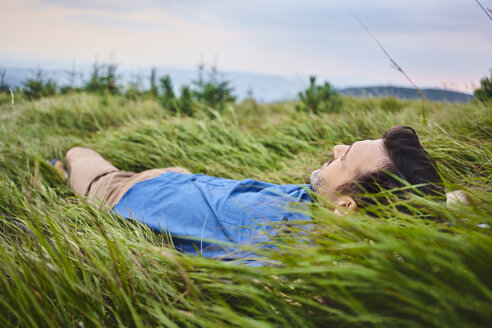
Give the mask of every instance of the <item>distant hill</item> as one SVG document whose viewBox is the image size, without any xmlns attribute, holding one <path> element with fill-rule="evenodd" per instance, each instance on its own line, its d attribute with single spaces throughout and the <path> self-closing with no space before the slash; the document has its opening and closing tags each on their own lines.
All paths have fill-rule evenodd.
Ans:
<svg viewBox="0 0 492 328">
<path fill-rule="evenodd" d="M 377 86 L 373 87 L 357 87 L 347 88 L 339 90 L 340 93 L 346 96 L 359 98 L 374 97 L 395 97 L 399 99 L 406 99 L 410 100 L 415 99 L 421 99 L 421 97 L 417 90 L 412 88 L 385 86 Z M 469 94 L 446 90 L 438 89 L 422 89 L 425 96 L 431 101 L 446 101 L 456 103 L 464 103 L 472 100 L 473 96 Z"/>
</svg>

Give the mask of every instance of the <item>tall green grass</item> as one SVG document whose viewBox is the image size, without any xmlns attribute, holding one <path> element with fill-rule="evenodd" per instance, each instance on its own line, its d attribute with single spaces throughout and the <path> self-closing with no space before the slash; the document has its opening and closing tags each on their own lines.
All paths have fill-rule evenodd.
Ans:
<svg viewBox="0 0 492 328">
<path fill-rule="evenodd" d="M 259 105 L 250 101 L 229 107 L 221 115 L 205 113 L 195 118 L 180 118 L 167 113 L 151 100 L 129 101 L 121 97 L 76 94 L 42 99 L 34 102 L 18 102 L 12 109 L 9 98 L 0 99 L 0 322 L 4 327 L 191 326 L 220 327 L 476 327 L 492 325 L 492 200 L 490 179 L 492 175 L 492 108 L 485 104 L 435 104 L 432 109 L 419 102 L 400 102 L 399 108 L 389 111 L 382 99 L 344 99 L 344 107 L 339 113 L 322 115 L 296 112 L 294 103 Z M 406 123 L 417 130 L 425 147 L 438 162 L 448 189 L 464 189 L 472 197 L 469 205 L 459 204 L 451 208 L 427 199 L 408 199 L 405 204 L 413 213 L 404 215 L 391 207 L 375 206 L 376 218 L 361 211 L 341 218 L 324 208 L 314 208 L 313 221 L 299 234 L 294 227 L 274 241 L 276 248 L 262 251 L 263 260 L 270 265 L 253 267 L 180 254 L 160 235 L 137 223 L 126 221 L 94 208 L 78 197 L 64 184 L 45 160 L 62 156 L 71 146 L 79 145 L 94 148 L 121 169 L 138 171 L 151 168 L 180 165 L 194 172 L 236 179 L 253 178 L 276 183 L 304 183 L 311 172 L 329 158 L 333 145 L 378 137 L 386 128 Z M 421 111 L 427 112 L 427 123 L 422 124 Z"/>
</svg>

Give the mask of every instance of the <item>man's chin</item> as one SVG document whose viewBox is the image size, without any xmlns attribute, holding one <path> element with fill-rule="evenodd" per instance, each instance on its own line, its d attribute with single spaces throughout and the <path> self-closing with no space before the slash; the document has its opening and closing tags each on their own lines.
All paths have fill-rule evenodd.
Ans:
<svg viewBox="0 0 492 328">
<path fill-rule="evenodd" d="M 313 190 L 313 191 L 317 191 L 318 190 L 321 183 L 320 169 L 316 169 L 318 170 L 313 171 L 310 177 L 310 183 Z"/>
</svg>

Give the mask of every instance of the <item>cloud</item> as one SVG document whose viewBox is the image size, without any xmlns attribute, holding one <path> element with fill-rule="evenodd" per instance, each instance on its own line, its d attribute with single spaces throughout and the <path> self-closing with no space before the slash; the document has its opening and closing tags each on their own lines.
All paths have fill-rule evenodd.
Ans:
<svg viewBox="0 0 492 328">
<path fill-rule="evenodd" d="M 245 1 L 223 0 L 110 0 L 39 0 L 44 4 L 59 6 L 68 8 L 91 9 L 113 12 L 134 12 L 158 9 L 171 13 L 185 19 L 193 19 L 198 23 L 213 23 L 226 27 L 270 27 L 305 30 L 319 29 L 319 32 L 328 31 L 357 31 L 361 28 L 350 14 L 344 3 L 351 7 L 371 29 L 377 32 L 389 31 L 394 32 L 408 33 L 434 31 L 454 31 L 480 33 L 488 33 L 490 23 L 476 5 L 472 2 L 465 2 L 461 0 L 449 0 L 444 3 L 439 0 L 402 0 L 398 1 L 378 0 L 371 1 L 361 0 L 344 0 L 336 1 L 306 0 L 301 2 L 296 0 L 253 0 Z"/>
<path fill-rule="evenodd" d="M 174 0 L 20 0 L 0 3 L 0 28 L 4 30 L 15 28 L 15 33 L 0 35 L 0 43 L 9 45 L 0 55 L 13 58 L 64 58 L 69 62 L 73 57 L 90 62 L 96 53 L 103 55 L 114 52 L 121 63 L 161 64 L 194 65 L 202 55 L 209 61 L 218 56 L 221 68 L 275 74 L 298 74 L 304 77 L 312 73 L 330 78 L 375 80 L 406 83 L 397 72 L 391 69 L 386 58 L 345 6 L 343 1 L 348 4 L 400 64 L 417 80 L 428 85 L 446 80 L 475 80 L 487 71 L 492 57 L 492 37 L 489 20 L 473 1 L 449 0 L 445 2 L 436 0 L 343 0 L 338 1 L 316 0 Z"/>
<path fill-rule="evenodd" d="M 137 11 L 143 9 L 149 9 L 158 7 L 154 1 L 150 0 L 146 0 L 132 1 L 124 0 L 120 1 L 116 0 L 49 0 L 40 0 L 40 3 L 48 5 L 52 5 L 61 7 L 77 9 L 93 9 L 105 11 L 118 12 L 132 12 Z"/>
</svg>

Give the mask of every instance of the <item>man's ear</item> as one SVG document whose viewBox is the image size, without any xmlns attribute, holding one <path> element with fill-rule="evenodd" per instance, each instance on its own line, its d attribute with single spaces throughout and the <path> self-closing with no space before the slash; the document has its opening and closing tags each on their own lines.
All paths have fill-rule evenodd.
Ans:
<svg viewBox="0 0 492 328">
<path fill-rule="evenodd" d="M 336 207 L 335 208 L 334 213 L 337 215 L 342 216 L 346 214 L 350 211 L 356 211 L 357 209 L 357 204 L 355 200 L 351 197 L 346 195 L 342 195 L 337 197 L 334 203 Z"/>
</svg>

